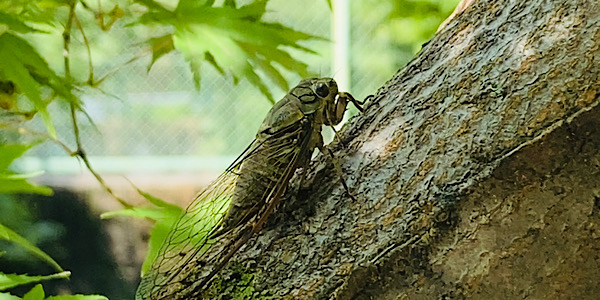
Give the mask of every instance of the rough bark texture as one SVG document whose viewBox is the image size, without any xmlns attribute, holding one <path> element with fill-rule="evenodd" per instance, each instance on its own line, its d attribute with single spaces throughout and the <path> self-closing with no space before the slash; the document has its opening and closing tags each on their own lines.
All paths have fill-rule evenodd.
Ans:
<svg viewBox="0 0 600 300">
<path fill-rule="evenodd" d="M 254 275 L 251 286 L 264 294 L 291 299 L 417 299 L 470 298 L 595 299 L 599 293 L 600 263 L 600 113 L 600 2 L 593 0 L 500 1 L 478 0 L 449 22 L 412 62 L 377 92 L 364 114 L 352 120 L 342 133 L 345 147 L 336 144 L 332 146 L 346 173 L 345 179 L 356 200 L 351 199 L 343 189 L 329 159 L 322 156 L 313 163 L 303 189 L 279 210 L 263 231 L 239 252 L 223 279 L 240 272 L 239 266 Z"/>
</svg>

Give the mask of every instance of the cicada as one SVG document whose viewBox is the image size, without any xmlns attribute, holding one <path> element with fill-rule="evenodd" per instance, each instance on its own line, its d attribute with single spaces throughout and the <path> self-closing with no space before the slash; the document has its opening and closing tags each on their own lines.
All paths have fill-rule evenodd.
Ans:
<svg viewBox="0 0 600 300">
<path fill-rule="evenodd" d="M 167 235 L 149 272 L 143 277 L 137 292 L 136 299 L 185 299 L 196 298 L 208 286 L 212 279 L 250 238 L 259 231 L 282 198 L 290 180 L 298 168 L 307 166 L 315 148 L 323 149 L 322 125 L 334 126 L 340 123 L 350 100 L 362 112 L 361 104 L 348 93 L 338 91 L 338 86 L 332 78 L 312 78 L 303 80 L 272 107 L 259 129 L 255 139 L 237 159 L 220 176 L 195 198 Z"/>
</svg>

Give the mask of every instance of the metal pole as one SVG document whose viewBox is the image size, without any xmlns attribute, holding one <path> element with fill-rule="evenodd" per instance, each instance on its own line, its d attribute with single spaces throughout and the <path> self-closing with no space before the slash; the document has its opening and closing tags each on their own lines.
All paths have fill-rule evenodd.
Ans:
<svg viewBox="0 0 600 300">
<path fill-rule="evenodd" d="M 350 56 L 350 0 L 332 0 L 333 12 L 333 16 L 331 24 L 332 28 L 333 51 L 332 70 L 332 74 L 335 78 L 340 91 L 350 91 L 351 85 Z"/>
</svg>

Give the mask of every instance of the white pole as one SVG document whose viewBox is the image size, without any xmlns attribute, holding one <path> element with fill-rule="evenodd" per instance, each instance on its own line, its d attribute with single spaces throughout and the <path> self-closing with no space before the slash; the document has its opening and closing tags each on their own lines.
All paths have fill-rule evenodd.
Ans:
<svg viewBox="0 0 600 300">
<path fill-rule="evenodd" d="M 349 0 L 332 0 L 333 12 L 333 16 L 331 24 L 332 28 L 333 51 L 332 72 L 338 85 L 340 91 L 350 91 L 351 86 L 350 55 L 350 5 Z"/>
</svg>

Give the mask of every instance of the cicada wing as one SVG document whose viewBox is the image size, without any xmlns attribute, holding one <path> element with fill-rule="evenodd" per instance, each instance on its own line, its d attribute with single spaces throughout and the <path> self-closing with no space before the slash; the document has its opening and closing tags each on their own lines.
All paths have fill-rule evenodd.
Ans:
<svg viewBox="0 0 600 300">
<path fill-rule="evenodd" d="M 268 186 L 262 191 L 260 206 L 250 219 L 240 223 L 228 233 L 229 237 L 218 240 L 207 253 L 210 257 L 210 272 L 200 280 L 189 283 L 182 295 L 181 299 L 196 299 L 204 288 L 208 286 L 214 276 L 227 264 L 230 259 L 254 234 L 260 230 L 270 215 L 274 211 L 281 199 L 295 171 L 305 158 L 309 160 L 313 148 L 311 144 L 312 123 L 302 123 L 280 131 L 270 136 L 261 143 L 257 150 L 245 159 L 244 163 L 259 162 L 268 163 L 271 168 L 279 171 L 277 176 L 268 181 Z M 264 176 L 264 170 L 243 168 L 243 173 L 252 172 L 255 177 Z M 253 195 L 249 193 L 244 196 Z"/>
<path fill-rule="evenodd" d="M 196 197 L 173 227 L 162 245 L 158 255 L 147 275 L 142 278 L 136 299 L 187 299 L 208 284 L 213 276 L 224 266 L 238 249 L 257 231 L 256 224 L 262 225 L 278 203 L 302 157 L 310 157 L 311 123 L 300 126 L 292 126 L 261 139 L 256 139 L 223 174 Z M 235 224 L 226 235 L 212 238 L 212 234 L 220 227 L 227 212 L 236 188 L 242 187 L 242 194 L 237 192 L 236 197 L 257 197 L 255 213 Z M 265 180 L 257 180 L 251 185 L 265 185 L 258 191 L 239 182 L 242 172 L 246 178 L 265 178 L 273 176 L 268 170 L 277 170 L 278 176 Z"/>
<path fill-rule="evenodd" d="M 170 290 L 177 290 L 182 278 L 187 275 L 184 271 L 194 264 L 202 263 L 201 256 L 215 242 L 209 238 L 211 233 L 218 227 L 227 211 L 239 173 L 241 163 L 247 157 L 253 155 L 260 144 L 255 139 L 246 149 L 222 174 L 205 189 L 200 192 L 175 223 L 159 249 L 158 254 L 147 274 L 143 277 L 137 292 L 136 299 L 162 299 L 158 294 L 168 294 Z"/>
</svg>

